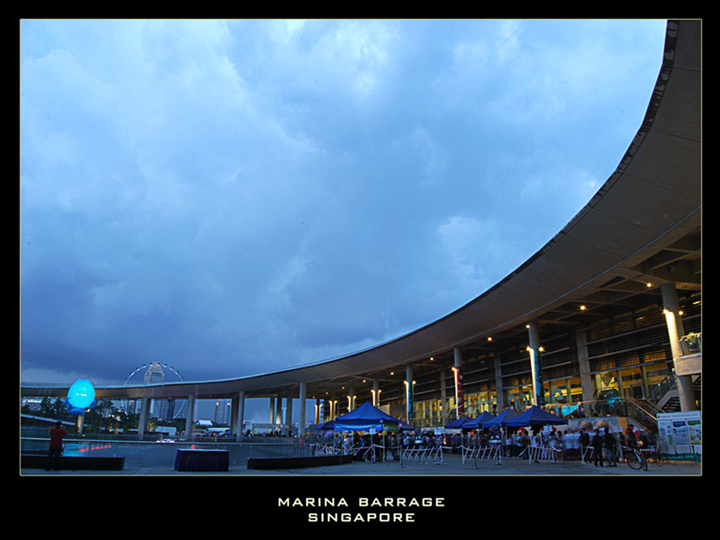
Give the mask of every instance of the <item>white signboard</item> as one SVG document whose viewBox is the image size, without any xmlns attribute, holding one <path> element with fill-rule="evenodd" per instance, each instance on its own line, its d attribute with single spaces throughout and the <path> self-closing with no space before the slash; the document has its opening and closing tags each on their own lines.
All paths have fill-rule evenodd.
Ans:
<svg viewBox="0 0 720 540">
<path fill-rule="evenodd" d="M 702 446 L 701 429 L 702 423 L 700 411 L 687 411 L 689 412 L 667 413 L 659 413 L 657 417 L 658 420 L 659 438 L 663 454 L 684 457 L 702 453 Z"/>
</svg>

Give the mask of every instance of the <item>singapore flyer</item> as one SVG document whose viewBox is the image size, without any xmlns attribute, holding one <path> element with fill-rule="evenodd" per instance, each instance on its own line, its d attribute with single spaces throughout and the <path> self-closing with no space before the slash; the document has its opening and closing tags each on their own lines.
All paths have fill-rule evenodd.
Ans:
<svg viewBox="0 0 720 540">
<path fill-rule="evenodd" d="M 176 377 L 178 381 L 183 381 L 183 378 L 178 371 L 166 363 L 162 365 L 158 362 L 151 362 L 149 366 L 144 364 L 132 371 L 124 381 L 123 386 L 144 385 L 164 383 L 166 372 L 172 377 Z M 157 406 L 161 410 L 155 411 L 155 414 L 168 420 L 172 420 L 184 417 L 186 406 L 186 400 L 168 400 L 168 402 Z M 137 404 L 129 399 L 126 404 L 126 410 L 134 408 Z M 137 375 L 142 373 L 142 379 Z"/>
</svg>

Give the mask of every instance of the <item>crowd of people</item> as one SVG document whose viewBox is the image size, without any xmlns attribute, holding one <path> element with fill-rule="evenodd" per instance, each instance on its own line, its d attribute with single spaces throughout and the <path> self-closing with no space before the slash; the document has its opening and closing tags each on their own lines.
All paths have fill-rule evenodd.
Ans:
<svg viewBox="0 0 720 540">
<path fill-rule="evenodd" d="M 528 459 L 528 448 L 539 447 L 551 449 L 564 459 L 570 461 L 575 460 L 588 462 L 598 466 L 616 466 L 622 447 L 634 447 L 653 453 L 658 451 L 658 442 L 655 435 L 630 426 L 624 432 L 613 430 L 606 421 L 601 420 L 594 426 L 589 422 L 585 422 L 575 429 L 535 428 L 529 431 L 525 428 L 504 432 L 499 429 L 480 429 L 469 434 L 453 433 L 438 435 L 430 433 L 417 437 L 407 434 L 403 435 L 403 448 L 422 446 L 443 446 L 453 452 L 459 452 L 462 447 L 485 447 L 504 444 L 504 454 L 510 457 Z"/>
<path fill-rule="evenodd" d="M 623 447 L 636 448 L 653 453 L 659 453 L 659 442 L 654 434 L 639 430 L 629 425 L 625 431 L 613 431 L 607 422 L 600 421 L 597 426 L 581 426 L 578 430 L 566 431 L 559 436 L 561 443 L 563 459 L 568 460 L 581 460 L 592 464 L 597 467 L 603 467 L 606 461 L 609 467 L 617 466 L 618 459 L 622 452 Z"/>
<path fill-rule="evenodd" d="M 633 447 L 653 453 L 658 450 L 658 442 L 653 434 L 629 426 L 624 432 L 614 429 L 603 419 L 594 425 L 588 420 L 575 429 L 565 429 L 554 427 L 519 428 L 505 431 L 499 428 L 481 429 L 465 433 L 460 430 L 438 434 L 431 430 L 423 432 L 415 431 L 392 432 L 383 434 L 363 435 L 356 432 L 335 440 L 335 445 L 344 452 L 362 456 L 371 448 L 379 448 L 392 455 L 408 450 L 442 448 L 445 453 L 460 453 L 467 448 L 482 448 L 502 446 L 504 455 L 520 459 L 529 459 L 532 447 L 552 450 L 565 461 L 582 461 L 600 467 L 617 465 L 623 447 Z"/>
</svg>

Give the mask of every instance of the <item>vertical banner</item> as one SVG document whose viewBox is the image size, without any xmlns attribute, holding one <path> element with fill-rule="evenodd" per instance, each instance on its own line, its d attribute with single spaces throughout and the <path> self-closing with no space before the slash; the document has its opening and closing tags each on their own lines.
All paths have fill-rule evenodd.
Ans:
<svg viewBox="0 0 720 540">
<path fill-rule="evenodd" d="M 414 382 L 412 366 L 411 364 L 406 364 L 406 381 L 405 379 L 406 388 L 407 419 L 409 424 L 412 420 L 413 416 L 414 396 Z"/>
<path fill-rule="evenodd" d="M 457 417 L 460 418 L 465 416 L 465 410 L 463 390 L 463 376 L 461 371 L 459 367 L 454 367 L 455 383 L 456 402 L 457 410 Z"/>
<path fill-rule="evenodd" d="M 533 404 L 541 407 L 545 405 L 544 390 L 544 385 L 542 375 L 542 371 L 540 359 L 540 351 L 539 347 L 533 347 L 530 352 L 531 360 L 531 373 L 533 381 Z"/>
<path fill-rule="evenodd" d="M 412 413 L 413 411 L 413 385 L 412 381 L 405 381 L 407 397 L 406 396 L 407 410 L 407 422 L 411 423 L 413 417 Z"/>
</svg>

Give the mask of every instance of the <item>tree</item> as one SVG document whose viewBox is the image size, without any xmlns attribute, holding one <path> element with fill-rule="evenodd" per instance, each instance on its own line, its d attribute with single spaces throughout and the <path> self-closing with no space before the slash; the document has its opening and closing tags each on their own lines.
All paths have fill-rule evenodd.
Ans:
<svg viewBox="0 0 720 540">
<path fill-rule="evenodd" d="M 44 397 L 40 404 L 39 416 L 56 419 L 57 420 L 66 420 L 70 417 L 69 412 L 65 403 L 61 398 L 57 398 L 53 401 L 50 397 Z"/>
</svg>

